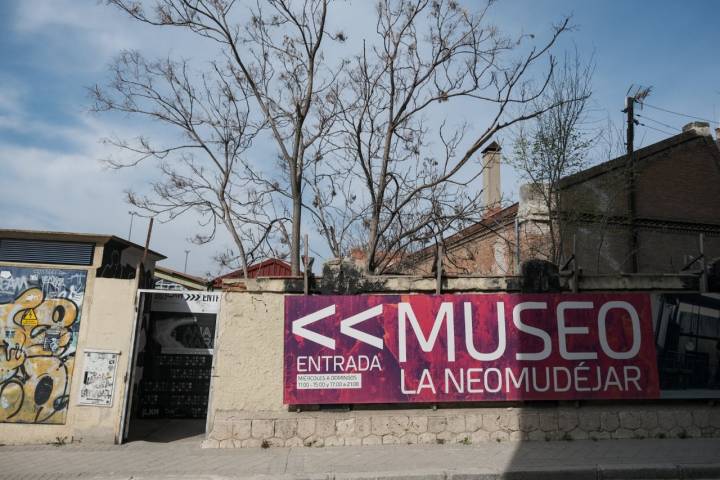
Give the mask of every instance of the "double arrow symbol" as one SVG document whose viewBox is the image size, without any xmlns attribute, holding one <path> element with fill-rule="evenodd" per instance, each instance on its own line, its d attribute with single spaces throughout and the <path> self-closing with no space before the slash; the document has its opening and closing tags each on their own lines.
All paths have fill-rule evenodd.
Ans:
<svg viewBox="0 0 720 480">
<path fill-rule="evenodd" d="M 323 346 L 334 350 L 336 345 L 335 340 L 329 337 L 307 329 L 306 326 L 335 314 L 335 304 L 327 307 L 300 318 L 292 322 L 292 333 L 301 337 L 319 344 Z M 340 325 L 340 332 L 343 334 L 367 344 L 371 345 L 379 349 L 383 349 L 383 339 L 379 337 L 361 331 L 354 328 L 354 326 L 364 321 L 382 314 L 383 309 L 383 305 L 381 304 L 361 312 L 346 319 L 341 320 Z"/>
</svg>

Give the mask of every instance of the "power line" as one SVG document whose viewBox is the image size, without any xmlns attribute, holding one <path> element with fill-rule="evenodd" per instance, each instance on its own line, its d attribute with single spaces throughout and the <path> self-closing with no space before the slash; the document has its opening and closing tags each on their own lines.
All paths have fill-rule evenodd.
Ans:
<svg viewBox="0 0 720 480">
<path fill-rule="evenodd" d="M 637 125 L 643 126 L 647 128 L 651 129 L 664 134 L 672 136 L 676 135 L 676 133 L 668 132 L 665 131 L 645 124 L 641 122 L 637 121 Z"/>
<path fill-rule="evenodd" d="M 681 129 L 677 127 L 664 123 L 649 117 L 640 114 L 636 114 L 636 116 L 653 122 L 670 129 L 673 130 L 681 131 Z"/>
<path fill-rule="evenodd" d="M 642 105 L 661 111 L 672 114 L 689 118 L 715 124 L 720 124 L 720 122 L 715 121 L 704 118 L 677 112 L 667 109 L 649 104 L 643 102 Z"/>
</svg>

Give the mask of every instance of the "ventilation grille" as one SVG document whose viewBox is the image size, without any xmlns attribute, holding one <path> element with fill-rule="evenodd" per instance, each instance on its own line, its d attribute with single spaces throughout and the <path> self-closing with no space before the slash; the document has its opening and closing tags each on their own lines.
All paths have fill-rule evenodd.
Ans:
<svg viewBox="0 0 720 480">
<path fill-rule="evenodd" d="M 7 262 L 41 263 L 52 264 L 79 265 L 91 265 L 93 259 L 94 243 L 85 243 L 54 241 L 47 241 L 12 239 L 0 239 L 0 261 Z"/>
</svg>

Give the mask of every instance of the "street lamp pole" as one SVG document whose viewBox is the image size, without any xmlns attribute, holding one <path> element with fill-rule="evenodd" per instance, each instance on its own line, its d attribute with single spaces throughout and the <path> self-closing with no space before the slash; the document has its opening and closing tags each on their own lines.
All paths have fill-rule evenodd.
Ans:
<svg viewBox="0 0 720 480">
<path fill-rule="evenodd" d="M 185 250 L 185 261 L 184 268 L 183 272 L 186 273 L 187 271 L 188 258 L 190 251 L 191 250 Z"/>
<path fill-rule="evenodd" d="M 131 239 L 133 224 L 134 216 L 138 215 L 137 214 L 136 212 L 130 211 L 128 212 L 131 217 L 129 230 L 128 237 L 128 241 L 131 241 Z"/>
</svg>

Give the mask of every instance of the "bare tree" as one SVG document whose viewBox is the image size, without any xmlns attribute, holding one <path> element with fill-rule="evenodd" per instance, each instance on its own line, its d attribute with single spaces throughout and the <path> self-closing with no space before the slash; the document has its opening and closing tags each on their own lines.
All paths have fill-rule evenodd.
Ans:
<svg viewBox="0 0 720 480">
<path fill-rule="evenodd" d="M 542 105 L 514 115 L 514 106 L 531 104 L 541 96 L 553 71 L 554 61 L 548 52 L 559 36 L 568 29 L 568 18 L 553 28 L 549 40 L 537 47 L 524 46 L 531 36 L 510 39 L 502 35 L 485 17 L 490 3 L 477 12 L 469 12 L 453 0 L 380 0 L 377 5 L 376 41 L 368 43 L 348 68 L 348 90 L 340 98 L 341 135 L 337 143 L 340 154 L 331 177 L 351 176 L 357 203 L 355 221 L 362 224 L 366 249 L 366 267 L 369 272 L 380 274 L 409 251 L 433 241 L 444 234 L 480 217 L 484 208 L 479 192 L 467 187 L 482 173 L 482 166 L 470 159 L 497 133 L 513 124 L 535 117 L 557 105 Z M 477 109 L 491 112 L 491 119 L 480 128 L 466 124 L 454 125 L 444 119 L 445 106 L 456 101 L 471 102 Z M 537 63 L 544 58 L 548 59 L 538 82 L 531 82 Z"/>
<path fill-rule="evenodd" d="M 337 113 L 333 100 L 336 95 L 336 80 L 340 66 L 332 70 L 324 59 L 321 47 L 326 38 L 344 41 L 343 33 L 329 34 L 326 23 L 329 0 L 262 0 L 250 7 L 233 0 L 106 0 L 131 17 L 146 24 L 181 28 L 216 43 L 218 58 L 203 76 L 203 84 L 213 82 L 226 91 L 222 93 L 224 103 L 241 102 L 246 121 L 253 130 L 263 127 L 276 148 L 279 167 L 270 172 L 259 165 L 250 165 L 245 155 L 244 173 L 238 184 L 247 181 L 253 191 L 252 208 L 245 210 L 248 198 L 233 205 L 242 211 L 236 221 L 255 222 L 264 226 L 270 221 L 275 226 L 289 228 L 289 251 L 293 274 L 299 274 L 304 178 L 309 161 L 323 158 L 323 149 L 330 144 L 322 141 L 328 133 Z M 193 123 L 186 125 L 185 119 L 175 119 L 175 111 L 163 116 L 150 115 L 185 132 L 196 127 Z M 104 102 L 107 97 L 101 88 L 96 90 L 101 109 L 141 113 L 112 101 Z M 261 211 L 260 206 L 276 205 L 276 197 L 284 198 L 288 214 L 287 223 L 273 214 L 273 209 Z M 186 145 L 175 145 L 151 154 L 170 163 Z M 166 98 L 151 95 L 143 100 L 157 103 L 156 108 L 175 110 L 175 105 L 164 105 Z M 129 84 L 123 86 L 111 85 L 111 89 L 126 91 L 132 98 L 137 96 Z M 179 205 L 173 205 L 177 212 L 193 205 L 174 195 Z M 250 239 L 253 244 L 269 239 L 256 235 Z M 149 148 L 139 148 L 141 157 L 147 156 Z M 173 171 L 168 166 L 167 179 L 172 183 Z M 238 163 L 227 165 L 230 176 Z M 188 78 L 188 89 L 194 90 L 193 79 Z M 247 148 L 251 143 L 233 139 Z M 115 66 L 133 68 L 120 62 Z M 260 135 L 254 131 L 249 140 Z M 118 147 L 130 146 L 118 141 Z M 239 107 L 227 105 L 229 111 Z"/>
<path fill-rule="evenodd" d="M 275 207 L 271 190 L 254 181 L 255 175 L 243 157 L 264 125 L 249 120 L 249 94 L 242 84 L 237 84 L 215 64 L 209 74 L 193 74 L 186 63 L 168 60 L 149 62 L 136 52 L 125 52 L 117 58 L 112 67 L 112 77 L 107 88 L 94 87 L 92 91 L 94 111 L 116 111 L 144 117 L 172 126 L 181 134 L 179 141 L 166 145 L 160 145 L 143 136 L 131 141 L 120 139 L 105 139 L 106 143 L 133 154 L 128 162 L 109 157 L 108 164 L 115 168 L 134 166 L 147 159 L 157 160 L 161 174 L 159 180 L 152 183 L 152 194 L 140 195 L 130 189 L 127 193 L 129 202 L 148 214 L 171 220 L 191 209 L 199 213 L 209 232 L 195 235 L 194 242 L 205 243 L 214 239 L 218 226 L 224 227 L 230 234 L 239 253 L 222 255 L 223 263 L 232 264 L 237 260 L 247 276 L 248 262 L 275 251 L 274 236 L 285 236 L 284 222 L 289 220 L 273 213 Z"/>
<path fill-rule="evenodd" d="M 548 234 L 541 247 L 546 252 L 535 252 L 545 255 L 550 262 L 561 263 L 563 254 L 564 226 L 572 212 L 560 209 L 560 179 L 581 170 L 589 163 L 589 154 L 598 136 L 597 129 L 593 129 L 588 119 L 592 77 L 594 69 L 593 60 L 584 64 L 577 51 L 572 55 L 566 54 L 563 61 L 551 76 L 546 92 L 533 101 L 532 110 L 543 112 L 519 128 L 514 143 L 514 156 L 511 162 L 533 188 L 535 194 L 540 197 L 549 216 L 547 224 Z"/>
</svg>

